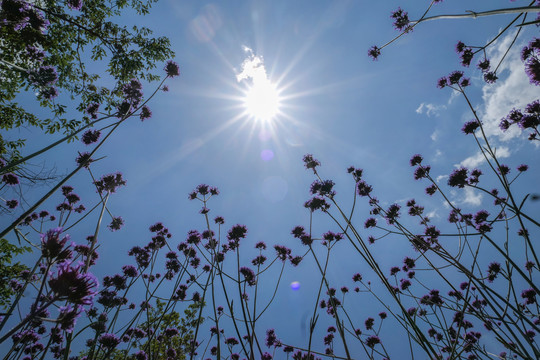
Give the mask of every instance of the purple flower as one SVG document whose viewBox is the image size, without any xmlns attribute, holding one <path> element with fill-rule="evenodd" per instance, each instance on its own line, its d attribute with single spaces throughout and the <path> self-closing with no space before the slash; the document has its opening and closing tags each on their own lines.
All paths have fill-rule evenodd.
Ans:
<svg viewBox="0 0 540 360">
<path fill-rule="evenodd" d="M 380 49 L 376 46 L 372 46 L 368 51 L 368 56 L 372 58 L 372 60 L 376 61 L 381 54 L 381 53 Z"/>
<path fill-rule="evenodd" d="M 60 313 L 58 317 L 58 321 L 62 329 L 70 333 L 72 332 L 74 327 L 76 323 L 77 318 L 80 317 L 81 311 L 82 311 L 81 307 L 77 306 L 73 307 L 69 304 L 64 307 L 60 307 Z"/>
<path fill-rule="evenodd" d="M 91 116 L 92 119 L 97 119 L 97 114 L 100 105 L 97 103 L 93 103 L 89 105 L 88 106 L 86 109 L 86 113 Z"/>
<path fill-rule="evenodd" d="M 320 166 L 320 162 L 318 160 L 314 159 L 312 154 L 305 154 L 303 158 L 304 166 L 305 164 L 306 169 L 313 169 L 314 172 L 316 172 L 316 167 L 319 166 Z"/>
<path fill-rule="evenodd" d="M 113 350 L 117 346 L 121 343 L 120 339 L 114 334 L 110 333 L 107 333 L 102 335 L 98 338 L 98 342 L 109 351 Z"/>
<path fill-rule="evenodd" d="M 92 161 L 90 154 L 91 153 L 85 152 L 81 153 L 80 152 L 78 157 L 77 155 L 76 162 L 79 166 L 81 166 L 87 168 Z"/>
<path fill-rule="evenodd" d="M 437 87 L 441 89 L 447 86 L 448 85 L 448 81 L 446 77 L 444 77 L 440 78 L 437 82 Z"/>
<path fill-rule="evenodd" d="M 141 110 L 140 117 L 141 121 L 143 121 L 147 119 L 151 118 L 152 114 L 151 110 L 145 105 L 144 105 Z"/>
<path fill-rule="evenodd" d="M 326 211 L 330 208 L 330 204 L 328 204 L 324 198 L 316 196 L 309 200 L 304 203 L 304 208 L 309 208 L 311 212 L 318 210 Z"/>
<path fill-rule="evenodd" d="M 48 100 L 52 100 L 52 99 L 57 97 L 58 95 L 58 90 L 54 87 L 51 86 L 40 90 L 39 94 L 45 99 Z"/>
<path fill-rule="evenodd" d="M 138 79 L 132 78 L 122 89 L 126 102 L 127 100 L 134 108 L 138 105 L 141 100 L 143 95 L 142 90 L 142 85 Z"/>
<path fill-rule="evenodd" d="M 6 206 L 10 209 L 15 209 L 18 205 L 19 204 L 17 200 L 15 199 L 11 199 L 13 200 L 6 200 Z"/>
<path fill-rule="evenodd" d="M 90 273 L 81 273 L 80 270 L 82 263 L 75 266 L 69 261 L 65 261 L 65 262 L 58 264 L 58 271 L 57 276 L 50 279 L 49 281 L 49 285 L 51 289 L 58 297 L 74 304 L 90 305 L 95 294 L 98 283 L 94 275 Z"/>
<path fill-rule="evenodd" d="M 116 192 L 117 188 L 126 184 L 126 181 L 122 179 L 122 174 L 118 172 L 119 173 L 105 175 L 100 179 L 94 182 L 98 192 L 101 193 L 105 192 L 114 193 Z"/>
<path fill-rule="evenodd" d="M 94 130 L 90 129 L 83 133 L 81 140 L 85 145 L 89 145 L 98 141 L 101 133 L 99 130 Z"/>
<path fill-rule="evenodd" d="M 237 224 L 232 227 L 229 231 L 227 235 L 227 239 L 230 240 L 238 241 L 241 239 L 246 237 L 247 229 L 248 228 L 244 225 Z"/>
<path fill-rule="evenodd" d="M 536 292 L 534 289 L 530 288 L 522 291 L 521 296 L 525 301 L 526 304 L 532 304 L 536 302 L 536 298 L 535 298 L 537 293 Z"/>
<path fill-rule="evenodd" d="M 113 217 L 111 223 L 107 226 L 111 231 L 115 231 L 120 230 L 123 225 L 124 225 L 124 220 L 121 218 L 123 217 Z"/>
<path fill-rule="evenodd" d="M 364 228 L 368 228 L 375 227 L 377 224 L 377 222 L 375 218 L 369 218 L 365 221 Z"/>
<path fill-rule="evenodd" d="M 167 75 L 167 76 L 172 78 L 177 76 L 180 75 L 180 72 L 178 64 L 171 60 L 168 60 L 166 64 L 164 69 Z"/>
<path fill-rule="evenodd" d="M 290 249 L 284 246 L 280 245 L 275 245 L 274 248 L 276 251 L 276 253 L 277 257 L 283 261 L 285 261 L 289 255 L 290 255 L 291 251 Z"/>
<path fill-rule="evenodd" d="M 415 166 L 421 164 L 423 158 L 420 154 L 416 154 L 412 156 L 410 160 L 410 164 L 411 166 Z"/>
<path fill-rule="evenodd" d="M 373 318 L 370 317 L 365 320 L 365 324 L 366 330 L 371 330 L 373 328 L 374 322 L 374 318 Z"/>
<path fill-rule="evenodd" d="M 448 77 L 448 82 L 452 85 L 458 84 L 461 78 L 463 77 L 464 73 L 461 71 L 453 71 Z"/>
<path fill-rule="evenodd" d="M 45 234 L 40 234 L 41 242 L 41 246 L 42 254 L 45 258 L 52 259 L 50 260 L 57 258 L 61 254 L 64 247 L 66 243 L 70 238 L 67 234 L 62 238 L 60 238 L 63 230 L 62 228 L 56 228 L 50 230 Z"/>
<path fill-rule="evenodd" d="M 323 235 L 323 239 L 327 241 L 338 241 L 343 239 L 343 234 L 339 233 L 336 233 L 329 231 L 324 234 Z"/>
<path fill-rule="evenodd" d="M 369 196 L 373 188 L 364 181 L 362 180 L 357 183 L 357 192 L 359 196 Z"/>
<path fill-rule="evenodd" d="M 468 170 L 466 168 L 462 167 L 462 168 L 454 170 L 450 175 L 448 181 L 448 185 L 452 187 L 456 187 L 463 188 L 467 185 L 467 172 Z"/>
<path fill-rule="evenodd" d="M 26 48 L 27 55 L 29 59 L 33 61 L 40 62 L 45 58 L 45 54 L 43 50 L 37 48 L 37 47 L 30 45 L 29 44 Z"/>
<path fill-rule="evenodd" d="M 128 277 L 134 277 L 138 276 L 138 272 L 137 270 L 134 266 L 130 265 L 124 265 L 122 268 L 124 275 Z"/>
<path fill-rule="evenodd" d="M 67 5 L 70 9 L 75 10 L 81 10 L 82 6 L 82 0 L 67 0 Z"/>
<path fill-rule="evenodd" d="M 8 185 L 15 185 L 19 184 L 19 180 L 17 176 L 15 174 L 11 173 L 7 173 L 2 176 L 2 181 Z"/>
<path fill-rule="evenodd" d="M 275 334 L 275 330 L 273 329 L 268 329 L 266 332 L 266 345 L 267 347 L 271 347 L 272 346 L 278 342 L 277 338 Z"/>
<path fill-rule="evenodd" d="M 408 17 L 408 13 L 404 11 L 400 8 L 399 7 L 396 11 L 392 12 L 391 16 L 394 20 L 393 24 L 395 29 L 399 31 L 401 31 L 405 29 L 406 33 L 412 29 L 409 25 L 410 22 Z"/>
<path fill-rule="evenodd" d="M 473 134 L 474 132 L 480 125 L 477 120 L 474 120 L 467 122 L 463 125 L 462 130 L 463 133 L 468 134 Z"/>
<path fill-rule="evenodd" d="M 376 336 L 369 336 L 365 341 L 366 346 L 371 347 L 369 348 L 374 348 L 376 344 L 379 344 L 380 342 L 380 338 Z"/>
<path fill-rule="evenodd" d="M 249 286 L 252 286 L 256 284 L 255 273 L 249 268 L 245 267 L 241 267 L 240 269 L 240 273 L 244 276 L 245 281 L 247 282 Z"/>
<path fill-rule="evenodd" d="M 472 49 L 468 48 L 464 48 L 460 55 L 461 59 L 461 62 L 463 66 L 468 67 L 470 64 L 474 56 Z"/>
<path fill-rule="evenodd" d="M 58 76 L 56 70 L 53 66 L 42 66 L 36 70 L 29 71 L 29 80 L 32 84 L 36 86 L 43 87 L 50 86 L 58 80 Z"/>
<path fill-rule="evenodd" d="M 148 358 L 147 354 L 142 349 L 134 354 L 135 359 L 138 360 L 147 360 Z"/>
<path fill-rule="evenodd" d="M 530 83 L 535 85 L 540 86 L 540 60 L 537 58 L 540 57 L 540 49 L 536 49 L 536 53 L 539 55 L 529 57 L 526 61 L 525 64 L 525 70 L 529 78 L 530 82 Z"/>
<path fill-rule="evenodd" d="M 314 195 L 327 196 L 331 197 L 335 195 L 336 193 L 332 189 L 335 184 L 332 180 L 322 180 L 324 181 L 315 180 L 312 184 L 310 190 L 311 194 Z"/>
</svg>

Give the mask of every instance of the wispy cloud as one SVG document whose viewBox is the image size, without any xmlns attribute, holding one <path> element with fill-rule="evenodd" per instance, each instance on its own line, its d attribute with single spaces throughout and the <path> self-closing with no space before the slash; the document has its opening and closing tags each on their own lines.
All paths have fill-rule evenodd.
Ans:
<svg viewBox="0 0 540 360">
<path fill-rule="evenodd" d="M 457 167 L 462 166 L 468 168 L 474 168 L 480 165 L 485 162 L 485 158 L 481 151 L 478 151 L 476 154 L 469 157 L 464 160 L 459 164 L 455 165 Z M 508 158 L 511 154 L 511 150 L 507 147 L 500 147 L 495 149 L 495 154 L 499 159 L 504 158 Z"/>
<path fill-rule="evenodd" d="M 264 63 L 264 60 L 262 56 L 255 55 L 252 49 L 244 45 L 244 51 L 247 55 L 246 59 L 242 63 L 241 68 L 241 72 L 236 75 L 237 81 L 240 82 L 246 80 L 251 83 L 255 85 L 256 84 L 269 82 L 267 74 Z"/>
<path fill-rule="evenodd" d="M 437 105 L 429 103 L 421 103 L 419 107 L 416 109 L 416 113 L 421 114 L 425 113 L 428 117 L 435 116 L 435 117 L 439 116 L 441 111 L 447 109 L 446 105 Z"/>
<path fill-rule="evenodd" d="M 519 135 L 521 131 L 517 126 L 510 128 L 507 132 L 503 133 L 498 127 L 501 119 L 506 116 L 512 108 L 522 108 L 527 104 L 538 98 L 538 90 L 535 86 L 530 84 L 529 80 L 524 70 L 524 65 L 520 58 L 520 50 L 522 45 L 514 44 L 497 72 L 500 79 L 494 84 L 485 84 L 482 89 L 484 106 L 480 110 L 481 118 L 484 124 L 484 128 L 488 136 L 496 136 L 502 141 L 507 141 Z M 515 33 L 510 33 L 505 37 L 498 41 L 495 46 L 490 48 L 488 55 L 492 64 L 497 64 L 507 50 L 514 38 Z"/>
<path fill-rule="evenodd" d="M 465 193 L 463 198 L 462 203 L 474 206 L 478 206 L 481 205 L 483 195 L 474 189 L 467 187 L 464 190 Z"/>
</svg>

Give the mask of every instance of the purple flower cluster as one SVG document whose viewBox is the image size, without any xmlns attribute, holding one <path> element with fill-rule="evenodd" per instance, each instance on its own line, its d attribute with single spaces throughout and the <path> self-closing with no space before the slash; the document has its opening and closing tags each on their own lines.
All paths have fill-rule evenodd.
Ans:
<svg viewBox="0 0 540 360">
<path fill-rule="evenodd" d="M 62 228 L 57 228 L 49 230 L 44 234 L 40 234 L 41 242 L 41 246 L 42 256 L 47 259 L 51 261 L 56 259 L 60 260 L 64 260 L 71 257 L 71 252 L 64 248 L 65 245 L 70 238 L 71 237 L 67 234 L 61 237 L 63 230 Z"/>
<path fill-rule="evenodd" d="M 31 38 L 36 36 L 32 33 L 36 31 L 42 34 L 45 32 L 49 24 L 49 21 L 43 17 L 42 13 L 31 6 L 28 2 L 20 0 L 4 0 L 0 5 L 1 6 L 0 19 L 0 23 L 2 27 L 9 27 L 11 30 L 19 32 L 24 32 L 26 36 Z"/>
<path fill-rule="evenodd" d="M 59 299 L 64 299 L 73 304 L 86 305 L 91 305 L 93 297 L 96 293 L 95 289 L 98 285 L 97 279 L 90 273 L 82 273 L 81 271 L 82 263 L 76 264 L 76 265 L 69 261 L 64 261 L 58 265 L 58 272 L 56 276 L 51 278 L 48 282 L 51 290 L 54 292 Z"/>
<path fill-rule="evenodd" d="M 460 56 L 461 60 L 461 64 L 467 68 L 470 64 L 474 56 L 474 54 L 471 48 L 466 46 L 463 42 L 459 41 L 456 46 L 456 51 Z"/>
<path fill-rule="evenodd" d="M 96 187 L 98 192 L 101 193 L 107 192 L 110 193 L 115 193 L 118 188 L 125 185 L 126 181 L 122 177 L 121 173 L 118 172 L 114 174 L 103 175 L 100 179 L 95 181 L 94 184 Z"/>
<path fill-rule="evenodd" d="M 443 77 L 438 80 L 437 87 L 441 89 L 447 86 L 448 86 L 452 87 L 456 85 L 461 88 L 462 88 L 466 87 L 470 85 L 470 79 L 464 77 L 464 73 L 461 71 L 455 71 L 451 73 L 446 77 Z"/>
<path fill-rule="evenodd" d="M 73 10 L 81 10 L 83 4 L 82 0 L 67 0 L 67 2 L 66 2 L 68 7 Z"/>
<path fill-rule="evenodd" d="M 400 8 L 396 9 L 398 10 L 392 12 L 391 17 L 394 20 L 393 25 L 396 30 L 408 32 L 412 30 L 412 26 L 409 26 L 410 21 L 408 15 L 409 14 Z"/>
<path fill-rule="evenodd" d="M 332 189 L 335 184 L 332 180 L 325 180 L 321 181 L 319 180 L 315 180 L 312 184 L 310 190 L 310 191 L 312 195 L 316 195 L 332 197 L 336 194 Z"/>
<path fill-rule="evenodd" d="M 101 134 L 102 133 L 98 130 L 94 130 L 90 129 L 83 133 L 81 140 L 85 145 L 89 145 L 98 141 Z"/>
<path fill-rule="evenodd" d="M 522 49 L 521 57 L 525 64 L 525 71 L 529 77 L 530 83 L 535 85 L 540 86 L 540 38 L 534 38 L 529 44 Z"/>
<path fill-rule="evenodd" d="M 540 100 L 535 100 L 526 106 L 523 111 L 519 109 L 514 109 L 505 117 L 500 122 L 499 126 L 502 131 L 506 131 L 512 125 L 516 124 L 523 130 L 527 129 L 531 129 L 535 130 L 530 134 L 529 140 L 536 140 L 536 135 L 537 129 L 540 124 Z"/>
<path fill-rule="evenodd" d="M 164 69 L 168 77 L 175 77 L 181 74 L 180 73 L 180 72 L 178 64 L 171 60 L 168 60 L 166 64 Z"/>
</svg>

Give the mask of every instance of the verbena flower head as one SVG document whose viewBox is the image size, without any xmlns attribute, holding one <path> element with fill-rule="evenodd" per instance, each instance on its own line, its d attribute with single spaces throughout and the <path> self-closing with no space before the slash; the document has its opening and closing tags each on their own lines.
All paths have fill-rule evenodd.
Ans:
<svg viewBox="0 0 540 360">
<path fill-rule="evenodd" d="M 463 133 L 466 134 L 473 134 L 476 129 L 479 128 L 480 124 L 476 120 L 472 120 L 472 121 L 467 122 L 463 125 L 462 130 Z"/>
<path fill-rule="evenodd" d="M 15 209 L 18 205 L 19 204 L 18 200 L 14 199 L 10 200 L 6 200 L 6 206 L 10 209 Z"/>
<path fill-rule="evenodd" d="M 116 172 L 118 173 L 105 175 L 100 179 L 94 182 L 98 192 L 101 193 L 105 192 L 114 193 L 116 192 L 117 188 L 126 184 L 126 181 L 122 177 L 122 173 Z"/>
<path fill-rule="evenodd" d="M 51 87 L 47 87 L 40 90 L 39 95 L 45 99 L 48 100 L 52 100 L 52 99 L 57 97 L 58 95 L 58 91 L 55 87 L 49 86 Z"/>
<path fill-rule="evenodd" d="M 372 60 L 376 61 L 381 54 L 381 53 L 380 49 L 376 46 L 372 46 L 368 51 L 368 56 L 372 58 Z"/>
<path fill-rule="evenodd" d="M 227 239 L 229 240 L 233 240 L 238 241 L 243 238 L 245 238 L 247 231 L 247 227 L 244 225 L 237 224 L 232 227 L 229 231 L 227 235 Z"/>
<path fill-rule="evenodd" d="M 131 103 L 134 108 L 139 104 L 141 100 L 143 95 L 142 90 L 142 85 L 139 80 L 134 78 L 130 80 L 127 84 L 123 86 L 122 90 L 124 95 L 125 100 Z"/>
<path fill-rule="evenodd" d="M 35 70 L 30 70 L 28 78 L 33 85 L 41 87 L 46 87 L 51 85 L 55 83 L 58 79 L 58 75 L 55 68 L 52 66 L 42 66 Z"/>
<path fill-rule="evenodd" d="M 70 238 L 68 234 L 61 237 L 63 229 L 61 228 L 57 228 L 49 230 L 44 234 L 40 234 L 41 241 L 41 245 L 42 255 L 46 258 L 50 259 L 54 259 L 61 255 L 65 245 Z"/>
<path fill-rule="evenodd" d="M 124 221 L 122 217 L 113 217 L 111 222 L 107 227 L 112 231 L 116 231 L 121 229 L 124 224 Z"/>
<path fill-rule="evenodd" d="M 305 154 L 303 158 L 304 166 L 305 164 L 306 169 L 312 169 L 315 173 L 316 171 L 316 167 L 319 166 L 320 166 L 320 162 L 318 160 L 314 159 L 312 154 Z"/>
<path fill-rule="evenodd" d="M 177 76 L 180 75 L 180 72 L 178 64 L 171 60 L 168 60 L 166 64 L 164 69 L 167 75 L 168 76 L 172 78 Z"/>
<path fill-rule="evenodd" d="M 58 317 L 58 322 L 62 330 L 64 330 L 70 333 L 72 332 L 77 320 L 80 316 L 82 309 L 80 306 L 73 307 L 69 304 L 63 307 L 60 307 L 60 313 Z"/>
<path fill-rule="evenodd" d="M 324 198 L 317 196 L 316 196 L 304 203 L 304 207 L 310 209 L 311 213 L 317 210 L 327 211 L 330 207 L 330 203 L 329 205 Z"/>
<path fill-rule="evenodd" d="M 395 29 L 399 31 L 409 31 L 412 29 L 409 25 L 410 21 L 408 17 L 408 13 L 404 11 L 400 8 L 399 7 L 396 11 L 392 12 L 391 16 L 394 20 L 393 24 Z"/>
<path fill-rule="evenodd" d="M 17 176 L 15 174 L 11 173 L 7 173 L 2 176 L 2 181 L 8 185 L 15 185 L 19 184 L 19 180 Z"/>
<path fill-rule="evenodd" d="M 98 342 L 105 348 L 110 351 L 114 349 L 120 344 L 121 340 L 114 334 L 110 333 L 107 333 L 102 335 L 98 338 Z"/>
<path fill-rule="evenodd" d="M 89 145 L 98 141 L 101 133 L 99 130 L 95 130 L 89 129 L 82 134 L 81 140 L 85 145 Z"/>
<path fill-rule="evenodd" d="M 144 105 L 141 110 L 140 117 L 141 121 L 143 121 L 147 119 L 151 118 L 152 114 L 151 110 L 145 105 Z"/>
<path fill-rule="evenodd" d="M 80 270 L 82 266 L 82 262 L 76 265 L 69 261 L 66 261 L 58 265 L 58 272 L 56 276 L 51 278 L 48 283 L 51 289 L 59 298 L 64 299 L 73 304 L 86 305 L 91 305 L 93 297 L 96 293 L 98 282 L 94 275 L 90 273 L 81 273 Z"/>
<path fill-rule="evenodd" d="M 78 166 L 82 166 L 83 167 L 88 168 L 88 167 L 92 161 L 90 154 L 91 153 L 85 152 L 81 153 L 80 152 L 76 159 L 76 162 Z"/>
<path fill-rule="evenodd" d="M 410 165 L 413 166 L 419 165 L 423 161 L 423 157 L 419 154 L 416 154 L 412 156 L 410 160 Z"/>
<path fill-rule="evenodd" d="M 462 167 L 453 171 L 450 175 L 448 181 L 448 185 L 452 187 L 464 188 L 467 183 L 467 174 L 468 170 L 466 168 Z"/>
<path fill-rule="evenodd" d="M 75 10 L 81 10 L 82 6 L 83 5 L 82 0 L 67 0 L 67 5 L 70 9 Z"/>
<path fill-rule="evenodd" d="M 336 193 L 332 189 L 335 184 L 332 180 L 325 180 L 321 181 L 319 180 L 315 180 L 312 184 L 310 190 L 311 194 L 314 195 L 326 196 L 333 197 Z"/>
</svg>

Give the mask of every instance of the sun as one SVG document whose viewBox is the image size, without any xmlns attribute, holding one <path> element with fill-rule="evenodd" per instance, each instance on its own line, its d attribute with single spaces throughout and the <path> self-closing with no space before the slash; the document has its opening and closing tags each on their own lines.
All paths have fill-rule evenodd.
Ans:
<svg viewBox="0 0 540 360">
<path fill-rule="evenodd" d="M 279 92 L 276 86 L 266 79 L 263 80 L 255 81 L 251 87 L 245 92 L 244 103 L 246 114 L 254 119 L 266 121 L 273 119 L 279 112 L 280 108 L 280 99 Z"/>
</svg>

